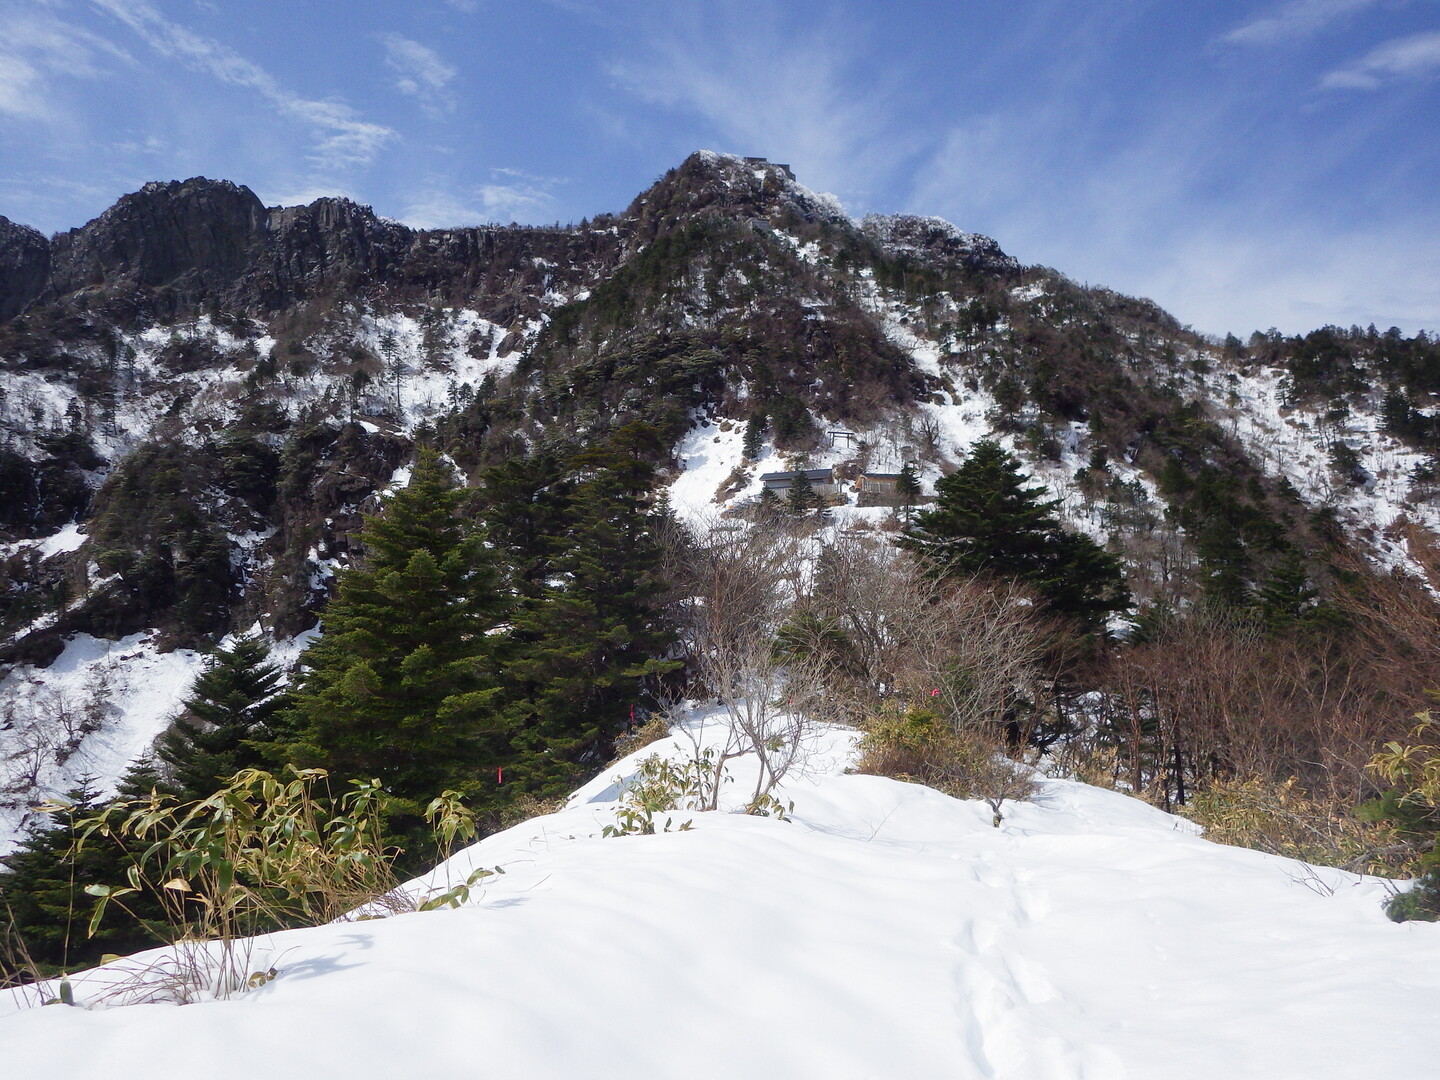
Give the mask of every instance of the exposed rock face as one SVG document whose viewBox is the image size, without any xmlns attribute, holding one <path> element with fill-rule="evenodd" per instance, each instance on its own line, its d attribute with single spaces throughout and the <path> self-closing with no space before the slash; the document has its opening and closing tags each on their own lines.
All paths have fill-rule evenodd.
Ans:
<svg viewBox="0 0 1440 1080">
<path fill-rule="evenodd" d="M 369 208 L 342 198 L 322 198 L 307 206 L 266 208 L 248 187 L 194 177 L 183 182 L 153 183 L 123 198 L 93 221 L 48 240 L 36 230 L 0 218 L 0 321 L 15 317 L 34 301 L 78 301 L 82 307 L 113 300 L 136 302 L 160 315 L 191 315 L 210 302 L 262 315 L 324 292 L 350 295 L 417 293 L 515 316 L 505 283 L 543 263 L 561 275 L 614 262 L 619 245 L 613 233 L 591 235 L 574 228 L 480 227 L 419 232 L 380 217 Z"/>
<path fill-rule="evenodd" d="M 419 231 L 377 216 L 370 208 L 342 198 L 322 198 L 306 206 L 268 208 L 245 186 L 202 178 L 147 184 L 84 226 L 47 240 L 38 231 L 0 219 L 0 320 L 12 319 L 34 301 L 75 301 L 84 306 L 119 300 L 163 316 L 194 314 L 210 303 L 263 316 L 316 295 L 388 296 L 469 305 L 504 325 L 533 316 L 537 273 L 551 285 L 591 286 L 638 250 L 677 229 L 713 216 L 756 223 L 795 233 L 826 225 L 854 236 L 856 227 L 834 200 L 799 185 L 783 165 L 702 151 L 668 172 L 621 214 L 580 227 L 531 228 L 495 226 Z M 961 232 L 936 218 L 868 218 L 860 230 L 873 242 L 919 259 L 962 263 L 976 270 L 1009 274 L 1019 267 L 992 239 Z"/>
<path fill-rule="evenodd" d="M 393 272 L 410 245 L 413 231 L 399 224 L 379 218 L 371 209 L 342 198 L 322 198 L 307 206 L 271 209 L 267 215 L 264 251 L 252 267 L 251 280 L 255 300 L 267 307 L 300 296 L 324 284 L 356 286 L 366 277 L 386 277 Z"/>
<path fill-rule="evenodd" d="M 48 240 L 35 229 L 15 223 L 0 215 L 0 320 L 12 318 L 19 313 L 44 290 L 48 278 L 50 262 L 50 245 Z"/>
<path fill-rule="evenodd" d="M 267 214 L 263 205 L 250 189 L 227 182 L 195 178 L 182 182 L 150 183 L 136 193 L 122 197 L 113 207 L 83 227 L 56 236 L 52 247 L 49 297 L 57 297 L 87 289 L 101 288 L 112 293 L 163 287 L 181 304 L 194 303 L 231 287 L 249 269 L 264 238 Z"/>
</svg>

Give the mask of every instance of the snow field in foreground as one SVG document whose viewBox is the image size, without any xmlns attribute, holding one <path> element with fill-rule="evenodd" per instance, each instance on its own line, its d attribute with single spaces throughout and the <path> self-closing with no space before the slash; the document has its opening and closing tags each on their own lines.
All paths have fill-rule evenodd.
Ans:
<svg viewBox="0 0 1440 1080">
<path fill-rule="evenodd" d="M 1046 781 L 1036 802 L 1011 808 L 997 831 L 986 807 L 882 778 L 842 774 L 852 734 L 830 730 L 781 797 L 795 802 L 793 821 L 676 811 L 692 831 L 601 839 L 613 816 L 616 785 L 647 754 L 677 749 L 676 738 L 645 748 L 577 792 L 566 809 L 485 839 L 414 885 L 440 889 L 480 866 L 505 868 L 464 908 L 279 933 L 258 943 L 249 966 L 280 970 L 273 983 L 224 1003 L 101 1009 L 19 1009 L 0 1020 L 0 1058 L 12 1076 L 76 1077 L 142 1068 L 147 1077 L 505 1075 L 532 1078 L 1012 1078 L 1016 1080 L 1427 1075 L 1440 1003 L 1440 925 L 1390 924 L 1381 911 L 1384 883 L 1203 841 L 1188 824 L 1125 796 L 1064 781 Z M 744 799 L 744 761 L 729 791 Z"/>
</svg>

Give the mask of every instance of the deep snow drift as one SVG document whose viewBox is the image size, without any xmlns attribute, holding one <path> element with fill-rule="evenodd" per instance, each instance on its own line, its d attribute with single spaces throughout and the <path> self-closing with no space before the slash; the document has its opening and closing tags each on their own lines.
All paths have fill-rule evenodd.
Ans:
<svg viewBox="0 0 1440 1080">
<path fill-rule="evenodd" d="M 1381 911 L 1384 883 L 1203 841 L 1188 824 L 1125 796 L 1055 779 L 993 829 L 988 808 L 887 779 L 842 773 L 854 735 L 830 730 L 818 738 L 805 773 L 785 785 L 794 820 L 676 811 L 691 831 L 602 839 L 622 778 L 647 754 L 676 749 L 674 739 L 645 749 L 580 790 L 566 809 L 485 839 L 417 885 L 440 888 L 478 866 L 502 866 L 467 907 L 280 933 L 257 944 L 249 967 L 280 972 L 270 984 L 225 1002 L 97 1009 L 0 1005 L 0 1057 L 7 1075 L 79 1078 L 117 1071 L 150 1077 L 357 1076 L 506 1076 L 535 1078 L 1009 1078 L 1013 1079 L 1430 1076 L 1440 1004 L 1440 925 L 1390 924 Z M 74 988 L 82 1004 L 99 983 L 82 975 Z"/>
</svg>

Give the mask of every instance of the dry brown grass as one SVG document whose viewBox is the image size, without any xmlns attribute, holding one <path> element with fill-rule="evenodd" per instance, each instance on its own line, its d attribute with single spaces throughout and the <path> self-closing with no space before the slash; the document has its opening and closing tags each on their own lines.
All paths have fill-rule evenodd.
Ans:
<svg viewBox="0 0 1440 1080">
<path fill-rule="evenodd" d="M 1218 843 L 1251 848 L 1310 864 L 1390 877 L 1407 876 L 1413 869 L 1414 849 L 1402 841 L 1392 824 L 1358 821 L 1348 806 L 1306 795 L 1293 777 L 1280 782 L 1256 776 L 1217 781 L 1195 796 L 1183 813 L 1204 827 L 1206 838 Z"/>
</svg>

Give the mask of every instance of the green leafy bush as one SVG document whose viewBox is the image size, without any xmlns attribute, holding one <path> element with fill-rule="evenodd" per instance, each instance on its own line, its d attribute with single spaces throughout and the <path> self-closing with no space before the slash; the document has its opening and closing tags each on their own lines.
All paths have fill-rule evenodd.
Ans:
<svg viewBox="0 0 1440 1080">
<path fill-rule="evenodd" d="M 1417 920 L 1440 921 L 1440 719 L 1430 709 L 1419 712 L 1405 742 L 1390 741 L 1369 762 L 1370 770 L 1393 787 L 1379 798 L 1361 808 L 1363 813 L 1371 818 L 1393 822 L 1422 854 L 1418 861 L 1422 873 L 1409 891 L 1397 894 L 1387 905 L 1387 913 L 1397 921 Z"/>
<path fill-rule="evenodd" d="M 616 824 L 606 826 L 602 832 L 605 837 L 656 834 L 655 814 L 682 809 L 697 809 L 701 804 L 704 784 L 711 767 L 708 755 L 683 763 L 677 762 L 652 754 L 640 762 L 636 775 L 626 786 L 616 811 Z M 666 818 L 660 831 L 671 832 L 672 818 Z M 688 820 L 679 826 L 679 831 L 689 831 L 692 823 Z"/>
</svg>

